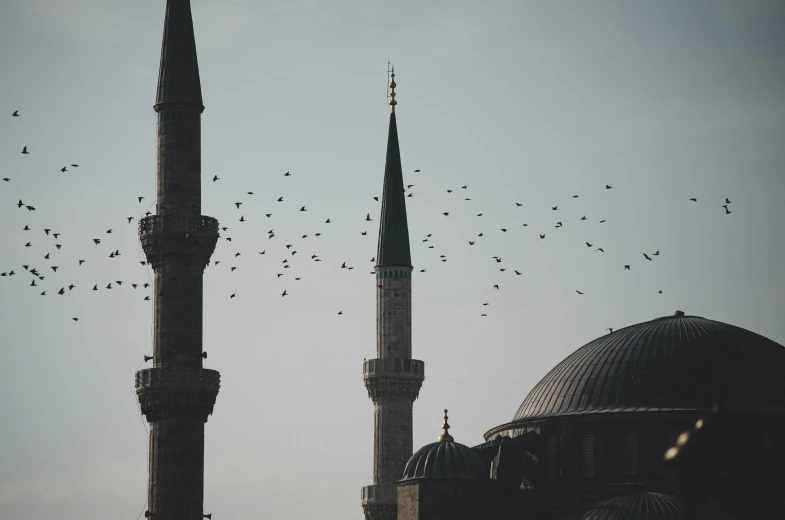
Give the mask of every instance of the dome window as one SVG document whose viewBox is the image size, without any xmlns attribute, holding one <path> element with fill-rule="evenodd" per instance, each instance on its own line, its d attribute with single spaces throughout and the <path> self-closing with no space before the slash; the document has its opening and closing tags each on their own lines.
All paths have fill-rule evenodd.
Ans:
<svg viewBox="0 0 785 520">
<path fill-rule="evenodd" d="M 547 463 L 548 479 L 554 479 L 558 476 L 559 470 L 559 451 L 558 440 L 555 436 L 551 436 L 548 441 L 547 446 Z"/>
<path fill-rule="evenodd" d="M 633 430 L 626 430 L 622 436 L 622 470 L 624 475 L 636 475 L 638 471 L 638 440 L 636 432 Z"/>
<path fill-rule="evenodd" d="M 591 478 L 595 476 L 595 438 L 592 432 L 587 432 L 582 439 L 582 476 L 586 478 Z"/>
</svg>

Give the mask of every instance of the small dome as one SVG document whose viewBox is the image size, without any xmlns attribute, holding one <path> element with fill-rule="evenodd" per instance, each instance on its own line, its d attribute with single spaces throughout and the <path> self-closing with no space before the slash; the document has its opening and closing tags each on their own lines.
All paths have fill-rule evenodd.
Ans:
<svg viewBox="0 0 785 520">
<path fill-rule="evenodd" d="M 683 504 L 680 498 L 674 495 L 646 492 L 639 492 L 605 499 L 588 506 L 568 516 L 569 520 L 681 520 L 685 518 Z"/>
<path fill-rule="evenodd" d="M 471 448 L 462 444 L 454 442 L 453 437 L 448 433 L 449 425 L 447 421 L 447 410 L 445 410 L 443 432 L 438 441 L 427 445 L 416 452 L 407 462 L 402 479 L 407 480 L 423 478 L 483 479 L 488 477 L 488 472 L 478 454 Z"/>
</svg>

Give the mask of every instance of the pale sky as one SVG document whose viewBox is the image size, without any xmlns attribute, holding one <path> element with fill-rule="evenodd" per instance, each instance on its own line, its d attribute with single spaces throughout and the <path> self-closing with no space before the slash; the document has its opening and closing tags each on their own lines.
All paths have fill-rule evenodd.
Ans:
<svg viewBox="0 0 785 520">
<path fill-rule="evenodd" d="M 413 353 L 426 364 L 426 378 L 414 409 L 414 449 L 438 437 L 442 409 L 449 408 L 455 441 L 476 446 L 487 429 L 510 420 L 532 386 L 569 353 L 607 331 L 673 313 L 676 309 L 743 327 L 785 344 L 783 240 L 785 185 L 785 3 L 775 1 L 518 1 L 288 1 L 192 0 L 204 104 L 202 121 L 203 211 L 229 228 L 205 274 L 205 366 L 222 371 L 222 389 L 205 431 L 205 511 L 215 519 L 278 518 L 361 519 L 360 489 L 372 475 L 373 408 L 361 380 L 363 358 L 375 349 L 375 281 L 369 274 L 375 249 L 387 132 L 386 62 L 396 64 L 398 126 L 405 182 L 414 185 L 407 200 L 413 259 Z M 148 438 L 134 392 L 134 372 L 151 349 L 151 290 L 129 284 L 149 282 L 134 223 L 156 196 L 154 104 L 165 0 L 2 0 L 0 15 L 0 179 L 0 250 L 0 271 L 18 274 L 0 279 L 0 408 L 0 518 L 66 520 L 135 519 L 146 506 Z M 35 266 L 47 278 L 34 288 L 22 265 Z M 62 234 L 57 240 L 44 234 L 44 227 Z M 20 198 L 37 211 L 15 207 Z"/>
</svg>

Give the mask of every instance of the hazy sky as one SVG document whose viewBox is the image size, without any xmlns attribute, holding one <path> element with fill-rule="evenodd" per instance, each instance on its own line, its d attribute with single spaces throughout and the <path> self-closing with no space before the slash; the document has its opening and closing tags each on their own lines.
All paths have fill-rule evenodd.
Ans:
<svg viewBox="0 0 785 520">
<path fill-rule="evenodd" d="M 192 0 L 204 104 L 202 123 L 203 211 L 229 228 L 205 274 L 205 366 L 222 371 L 222 389 L 206 428 L 205 509 L 216 520 L 252 518 L 361 519 L 360 488 L 372 475 L 373 408 L 361 380 L 363 358 L 375 349 L 375 283 L 370 274 L 375 249 L 387 130 L 386 64 L 396 63 L 398 129 L 406 184 L 414 184 L 408 203 L 413 265 L 413 352 L 426 366 L 426 379 L 415 407 L 414 449 L 436 439 L 445 406 L 458 443 L 477 445 L 487 429 L 510 420 L 527 393 L 549 369 L 578 347 L 614 328 L 682 311 L 741 326 L 785 344 L 783 242 L 785 183 L 785 5 L 780 1 L 570 1 L 552 2 Z M 128 286 L 149 281 L 133 221 L 154 202 L 156 142 L 153 110 L 165 0 L 1 0 L 0 16 L 0 179 L 0 248 L 0 271 L 18 274 L 0 279 L 0 408 L 0 518 L 134 519 L 146 506 L 148 438 L 134 392 L 134 372 L 151 349 L 151 291 Z M 35 289 L 21 265 L 35 266 L 47 278 Z M 58 297 L 59 288 L 72 282 L 77 288 Z M 58 240 L 44 235 L 43 227 L 62 233 Z M 16 209 L 18 198 L 38 210 Z M 662 251 L 651 263 L 641 255 Z M 730 197 L 730 216 L 721 206 Z"/>
</svg>

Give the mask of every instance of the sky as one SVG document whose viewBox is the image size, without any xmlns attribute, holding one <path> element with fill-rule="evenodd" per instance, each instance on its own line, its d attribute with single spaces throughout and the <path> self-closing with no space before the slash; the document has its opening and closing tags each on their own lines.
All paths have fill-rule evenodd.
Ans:
<svg viewBox="0 0 785 520">
<path fill-rule="evenodd" d="M 220 370 L 223 384 L 205 432 L 205 510 L 217 520 L 255 517 L 361 519 L 360 487 L 371 482 L 374 414 L 361 378 L 363 360 L 375 350 L 375 283 L 370 273 L 375 252 L 389 113 L 386 103 L 387 62 L 396 65 L 397 118 L 407 200 L 413 263 L 413 354 L 425 362 L 426 378 L 414 409 L 414 449 L 437 439 L 445 407 L 457 443 L 481 444 L 484 431 L 510 420 L 530 389 L 557 363 L 584 344 L 613 329 L 682 311 L 743 327 L 785 345 L 785 246 L 782 241 L 785 189 L 785 6 L 780 1 L 487 1 L 290 1 L 192 0 L 205 112 L 202 117 L 203 212 L 228 227 L 204 276 L 204 366 Z M 0 260 L 0 271 L 17 273 L 0 279 L 0 409 L 0 518 L 135 519 L 146 507 L 148 438 L 134 392 L 134 374 L 152 348 L 151 289 L 129 287 L 151 281 L 137 237 L 136 218 L 154 207 L 156 164 L 154 104 L 165 0 L 2 0 L 0 12 L 0 178 Z M 45 278 L 34 288 L 22 265 L 36 266 Z M 15 206 L 20 198 L 36 212 Z"/>
</svg>

